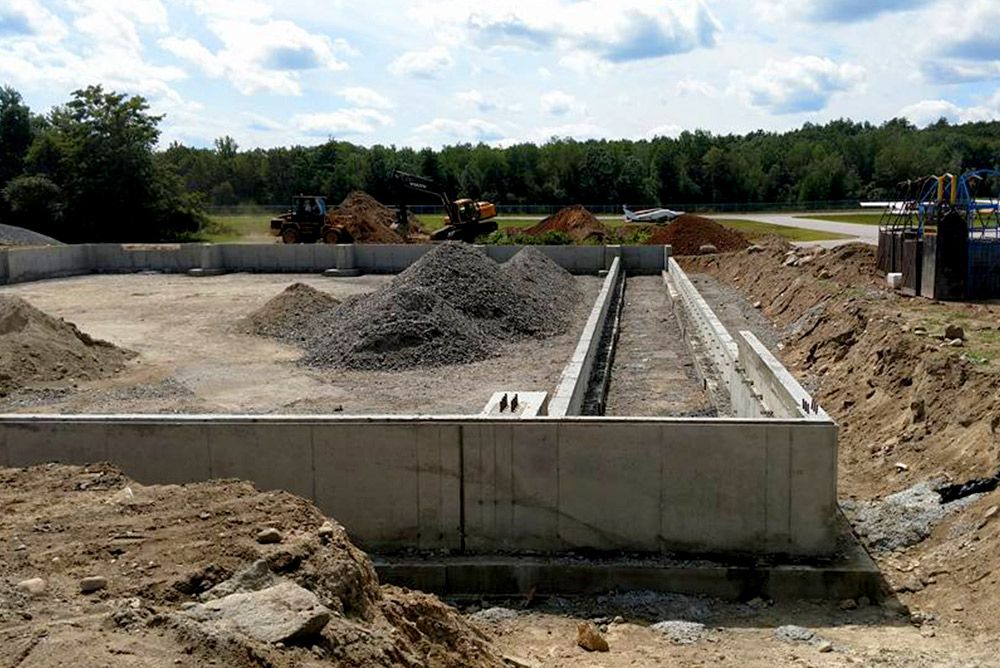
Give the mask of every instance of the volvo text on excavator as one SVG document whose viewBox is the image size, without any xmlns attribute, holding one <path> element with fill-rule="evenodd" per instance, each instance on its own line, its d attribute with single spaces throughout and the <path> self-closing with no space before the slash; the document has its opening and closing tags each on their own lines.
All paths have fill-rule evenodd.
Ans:
<svg viewBox="0 0 1000 668">
<path fill-rule="evenodd" d="M 459 240 L 472 243 L 478 237 L 497 230 L 495 218 L 497 214 L 495 203 L 465 199 L 452 200 L 441 186 L 431 179 L 395 170 L 393 176 L 396 187 L 397 221 L 394 228 L 405 236 L 408 232 L 409 220 L 407 206 L 405 202 L 405 189 L 414 190 L 438 197 L 441 201 L 447 215 L 447 225 L 431 234 L 431 241 Z"/>
</svg>

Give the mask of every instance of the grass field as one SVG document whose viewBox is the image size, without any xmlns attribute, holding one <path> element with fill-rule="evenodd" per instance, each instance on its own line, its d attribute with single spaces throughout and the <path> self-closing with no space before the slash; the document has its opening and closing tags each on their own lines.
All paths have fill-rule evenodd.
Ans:
<svg viewBox="0 0 1000 668">
<path fill-rule="evenodd" d="M 216 215 L 211 217 L 209 225 L 199 235 L 199 241 L 216 243 L 233 242 L 249 242 L 266 243 L 274 240 L 269 231 L 270 213 L 253 214 Z M 817 241 L 850 238 L 840 234 L 770 224 L 756 221 L 719 218 L 715 220 L 721 224 L 738 230 L 751 239 L 771 234 L 780 236 L 791 241 Z M 520 216 L 505 216 L 496 218 L 499 229 L 506 230 L 529 227 L 537 223 L 542 217 Z M 433 231 L 443 226 L 443 219 L 439 216 L 425 216 L 420 219 L 426 231 Z M 620 217 L 600 217 L 601 222 L 608 227 L 620 227 L 626 223 Z M 807 216 L 811 218 L 824 219 L 817 216 Z"/>
<path fill-rule="evenodd" d="M 882 216 L 881 212 L 877 213 L 863 213 L 841 214 L 820 214 L 796 215 L 793 217 L 800 218 L 825 221 L 869 225 L 878 225 Z"/>
<path fill-rule="evenodd" d="M 805 242 L 844 239 L 851 238 L 850 236 L 836 233 L 777 225 L 761 222 L 741 219 L 737 220 L 720 218 L 714 220 L 727 227 L 738 230 L 750 239 L 758 238 L 768 235 L 778 235 L 790 241 L 801 241 Z"/>
</svg>

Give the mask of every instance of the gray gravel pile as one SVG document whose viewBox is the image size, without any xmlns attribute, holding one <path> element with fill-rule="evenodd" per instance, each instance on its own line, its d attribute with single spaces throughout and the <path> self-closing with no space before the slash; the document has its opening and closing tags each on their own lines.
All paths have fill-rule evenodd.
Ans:
<svg viewBox="0 0 1000 668">
<path fill-rule="evenodd" d="M 267 302 L 240 322 L 238 328 L 253 334 L 274 338 L 290 343 L 301 343 L 320 335 L 325 331 L 325 323 L 332 312 L 340 305 L 340 301 L 331 295 L 302 283 L 294 283 Z"/>
<path fill-rule="evenodd" d="M 559 307 L 555 295 L 549 294 L 542 298 L 542 292 L 534 288 L 532 292 L 527 291 L 525 285 L 532 272 L 544 271 L 546 281 L 554 273 L 551 267 L 530 254 L 526 260 L 511 259 L 506 270 L 471 245 L 458 242 L 451 242 L 440 245 L 425 255 L 396 277 L 390 285 L 395 288 L 416 287 L 431 290 L 458 311 L 479 322 L 483 328 L 497 335 L 506 334 L 538 336 L 545 336 L 564 331 L 567 318 L 559 316 L 562 308 L 572 309 L 578 296 L 574 290 L 563 298 L 569 303 Z M 568 272 L 555 267 L 572 280 Z"/>
<path fill-rule="evenodd" d="M 978 500 L 983 494 L 974 494 L 946 504 L 942 504 L 940 495 L 935 491 L 942 482 L 939 478 L 921 482 L 907 489 L 877 501 L 863 502 L 846 502 L 842 504 L 855 530 L 869 549 L 877 553 L 892 552 L 918 543 L 930 536 L 932 530 L 950 514 Z"/>
<path fill-rule="evenodd" d="M 55 239 L 40 233 L 24 228 L 10 225 L 0 224 L 0 246 L 27 246 L 50 245 L 64 245 L 63 243 Z"/>
<path fill-rule="evenodd" d="M 329 329 L 306 343 L 307 353 L 302 362 L 311 366 L 329 366 L 357 370 L 400 370 L 418 367 L 433 367 L 481 360 L 496 355 L 499 341 L 430 290 L 411 286 L 391 285 L 369 295 L 360 295 L 349 298 L 331 315 Z"/>
<path fill-rule="evenodd" d="M 572 276 L 535 250 L 520 253 L 502 267 L 473 247 L 460 243 L 445 243 L 430 251 L 377 292 L 348 298 L 338 309 L 315 315 L 310 325 L 312 333 L 304 343 L 307 353 L 302 362 L 308 365 L 363 370 L 397 370 L 474 362 L 496 355 L 505 341 L 526 336 L 543 337 L 566 331 L 580 293 Z"/>
<path fill-rule="evenodd" d="M 580 297 L 579 289 L 573 276 L 538 249 L 528 246 L 519 251 L 516 255 L 501 266 L 502 273 L 512 287 L 526 303 L 528 311 L 537 315 L 537 329 L 531 334 L 557 334 L 565 331 L 574 313 L 576 303 Z"/>
</svg>

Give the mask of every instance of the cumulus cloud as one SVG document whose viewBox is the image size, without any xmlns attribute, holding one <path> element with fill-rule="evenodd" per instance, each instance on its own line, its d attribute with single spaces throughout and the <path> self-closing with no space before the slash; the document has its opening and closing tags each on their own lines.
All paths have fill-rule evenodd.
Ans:
<svg viewBox="0 0 1000 668">
<path fill-rule="evenodd" d="M 553 91 L 543 95 L 541 99 L 541 107 L 544 113 L 555 116 L 563 116 L 573 111 L 580 111 L 581 105 L 574 96 L 561 91 Z"/>
<path fill-rule="evenodd" d="M 689 78 L 685 78 L 677 82 L 674 87 L 675 93 L 681 96 L 687 96 L 700 95 L 706 97 L 715 97 L 720 93 L 715 86 L 703 81 Z"/>
<path fill-rule="evenodd" d="M 734 74 L 732 88 L 743 97 L 750 105 L 766 109 L 774 113 L 783 114 L 817 111 L 825 108 L 833 94 L 853 90 L 864 82 L 866 74 L 864 68 L 850 63 L 839 64 L 828 58 L 806 56 L 784 61 L 768 61 L 760 71 L 748 77 L 739 72 Z"/>
<path fill-rule="evenodd" d="M 418 135 L 423 136 L 443 137 L 451 140 L 464 141 L 487 142 L 496 141 L 502 139 L 506 133 L 496 124 L 482 119 L 476 118 L 465 120 L 459 120 L 444 118 L 437 118 L 414 129 Z"/>
<path fill-rule="evenodd" d="M 197 66 L 208 76 L 227 79 L 241 93 L 249 95 L 262 91 L 293 95 L 302 94 L 299 74 L 302 70 L 323 69 L 333 71 L 347 69 L 348 65 L 337 56 L 342 54 L 351 55 L 357 53 L 343 40 L 333 40 L 329 36 L 310 32 L 289 20 L 251 20 L 244 18 L 230 18 L 226 5 L 220 5 L 221 14 L 207 16 L 206 25 L 223 46 L 214 52 L 193 38 L 167 37 L 159 42 L 162 47 L 179 58 Z M 202 13 L 208 13 L 209 7 L 200 7 Z"/>
<path fill-rule="evenodd" d="M 676 138 L 683 132 L 684 128 L 675 124 L 662 124 L 651 129 L 646 133 L 645 138 L 652 139 L 659 137 L 665 137 Z"/>
<path fill-rule="evenodd" d="M 11 39 L 22 37 L 40 38 L 47 40 L 61 40 L 67 35 L 67 28 L 64 22 L 37 0 L 5 0 L 0 3 L 0 37 Z"/>
<path fill-rule="evenodd" d="M 792 16 L 816 22 L 851 23 L 869 20 L 883 14 L 917 9 L 928 4 L 933 0 L 782 0 L 770 4 L 769 12 L 780 17 Z"/>
<path fill-rule="evenodd" d="M 486 6 L 474 0 L 426 0 L 411 10 L 412 17 L 449 43 L 461 41 L 475 47 L 515 47 L 531 49 L 554 49 L 560 53 L 565 65 L 576 67 L 583 53 L 606 63 L 627 63 L 689 52 L 698 48 L 714 46 L 721 26 L 703 0 L 678 0 L 669 4 L 658 0 L 620 0 L 612 4 L 598 0 L 537 0 L 529 5 L 513 0 L 496 0 Z"/>
<path fill-rule="evenodd" d="M 387 66 L 390 73 L 397 76 L 406 76 L 423 79 L 432 79 L 440 76 L 454 65 L 454 60 L 449 50 L 442 46 L 435 46 L 429 49 L 417 51 L 411 51 L 404 53 Z"/>
<path fill-rule="evenodd" d="M 375 109 L 349 108 L 328 112 L 305 114 L 299 114 L 293 117 L 293 125 L 300 131 L 308 135 L 321 136 L 341 136 L 370 134 L 382 127 L 391 125 L 393 121 L 389 116 Z"/>
<path fill-rule="evenodd" d="M 340 91 L 339 95 L 349 103 L 357 107 L 376 109 L 390 109 L 394 106 L 392 102 L 389 98 L 370 88 L 364 87 L 349 87 Z"/>
<path fill-rule="evenodd" d="M 1000 89 L 993 96 L 977 104 L 966 107 L 962 107 L 950 101 L 942 99 L 928 100 L 923 100 L 902 108 L 897 115 L 907 119 L 919 127 L 923 127 L 938 121 L 942 117 L 952 123 L 961 123 L 1000 120 Z"/>
</svg>

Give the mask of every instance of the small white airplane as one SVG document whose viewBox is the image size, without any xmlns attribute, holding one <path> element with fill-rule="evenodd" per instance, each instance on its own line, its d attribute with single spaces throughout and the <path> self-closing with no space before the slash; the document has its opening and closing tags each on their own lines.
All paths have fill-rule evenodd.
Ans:
<svg viewBox="0 0 1000 668">
<path fill-rule="evenodd" d="M 624 217 L 627 222 L 657 222 L 664 221 L 669 222 L 683 214 L 683 212 L 662 208 L 647 209 L 636 211 L 630 210 L 627 206 L 623 206 Z"/>
</svg>

